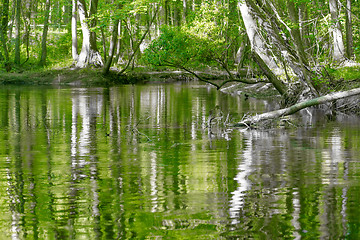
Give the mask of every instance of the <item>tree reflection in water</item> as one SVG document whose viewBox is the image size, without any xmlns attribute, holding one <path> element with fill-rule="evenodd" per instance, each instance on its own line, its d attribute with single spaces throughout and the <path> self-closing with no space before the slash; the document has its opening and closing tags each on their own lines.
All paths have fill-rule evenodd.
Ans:
<svg viewBox="0 0 360 240">
<path fill-rule="evenodd" d="M 83 239 L 199 238 L 220 239 L 268 238 L 272 239 L 295 238 L 358 238 L 360 224 L 358 219 L 360 129 L 356 122 L 344 119 L 331 122 L 314 112 L 311 119 L 299 114 L 306 126 L 293 129 L 254 130 L 242 132 L 236 130 L 223 135 L 209 134 L 208 122 L 210 110 L 217 108 L 235 119 L 246 113 L 262 112 L 275 106 L 269 102 L 226 95 L 204 85 L 170 85 L 126 86 L 106 89 L 100 88 L 23 88 L 5 87 L 0 90 L 0 162 L 2 166 L 0 186 L 0 227 L 5 239 Z"/>
</svg>

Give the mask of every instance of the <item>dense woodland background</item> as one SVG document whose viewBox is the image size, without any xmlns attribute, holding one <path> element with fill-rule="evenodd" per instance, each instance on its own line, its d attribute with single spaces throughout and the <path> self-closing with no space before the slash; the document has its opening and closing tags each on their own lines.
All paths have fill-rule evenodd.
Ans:
<svg viewBox="0 0 360 240">
<path fill-rule="evenodd" d="M 188 72 L 203 80 L 194 70 L 222 70 L 228 74 L 229 81 L 238 81 L 248 83 L 256 83 L 260 81 L 270 81 L 280 94 L 291 100 L 295 94 L 315 96 L 330 91 L 340 77 L 352 78 L 357 65 L 356 60 L 360 53 L 360 35 L 359 26 L 360 6 L 358 1 L 278 0 L 207 1 L 193 0 L 173 0 L 153 1 L 149 0 L 123 1 L 74 0 L 70 1 L 30 0 L 1 0 L 1 53 L 0 58 L 2 71 L 39 70 L 40 66 L 48 68 L 74 66 L 78 68 L 99 67 L 105 75 L 113 65 L 120 73 L 142 67 L 148 70 L 180 69 Z M 338 66 L 345 67 L 352 67 L 351 71 L 345 69 L 341 74 L 334 75 Z M 266 76 L 266 80 L 256 78 L 256 74 L 259 70 Z"/>
</svg>

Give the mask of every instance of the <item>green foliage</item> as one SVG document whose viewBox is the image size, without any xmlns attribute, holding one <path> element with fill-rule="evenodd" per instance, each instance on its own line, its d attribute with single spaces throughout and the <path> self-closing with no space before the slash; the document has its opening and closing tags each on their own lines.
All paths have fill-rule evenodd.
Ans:
<svg viewBox="0 0 360 240">
<path fill-rule="evenodd" d="M 204 1 L 197 5 L 196 10 L 188 15 L 187 19 L 187 23 L 180 27 L 174 27 L 164 26 L 161 30 L 161 35 L 151 43 L 149 47 L 145 50 L 142 60 L 146 63 L 156 66 L 168 66 L 178 68 L 190 68 L 211 67 L 227 64 L 232 61 L 230 57 L 231 53 L 236 52 L 238 47 L 236 42 L 239 32 L 239 24 L 236 12 L 236 2 L 231 1 L 227 4 L 215 4 L 209 1 Z"/>
<path fill-rule="evenodd" d="M 69 45 L 69 42 L 71 42 L 71 35 L 70 33 L 67 33 L 63 34 L 59 34 L 57 37 L 48 39 L 48 43 L 47 48 L 48 58 L 50 62 L 57 62 L 62 61 L 68 57 L 71 56 L 71 45 Z"/>
<path fill-rule="evenodd" d="M 199 56 L 200 49 L 200 45 L 196 37 L 178 28 L 172 27 L 163 27 L 161 36 L 153 41 L 148 48 L 144 51 L 143 60 L 148 63 L 157 66 L 168 66 L 178 68 L 187 67 L 192 64 L 194 59 Z"/>
<path fill-rule="evenodd" d="M 349 80 L 360 79 L 360 68 L 359 66 L 355 66 L 353 67 L 346 67 L 335 69 L 331 69 L 331 73 L 336 79 L 340 79 L 341 78 L 345 80 Z"/>
</svg>

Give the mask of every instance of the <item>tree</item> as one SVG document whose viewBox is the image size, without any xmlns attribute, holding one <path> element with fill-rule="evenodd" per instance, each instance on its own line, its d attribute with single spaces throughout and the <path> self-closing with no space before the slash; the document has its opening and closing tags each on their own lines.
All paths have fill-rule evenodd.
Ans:
<svg viewBox="0 0 360 240">
<path fill-rule="evenodd" d="M 42 48 L 41 54 L 41 58 L 39 63 L 41 66 L 45 66 L 46 65 L 47 49 L 47 43 L 48 25 L 49 21 L 50 9 L 51 3 L 50 5 L 50 0 L 46 0 L 45 7 L 45 17 L 43 30 L 41 46 Z"/>
<path fill-rule="evenodd" d="M 103 74 L 107 74 L 109 71 L 114 55 L 117 41 L 118 35 L 118 29 L 119 19 L 116 19 L 113 26 L 112 34 L 109 51 L 109 55 L 106 61 L 102 71 Z"/>
<path fill-rule="evenodd" d="M 72 0 L 72 11 L 71 24 L 72 42 L 72 57 L 74 62 L 77 62 L 78 58 L 78 51 L 77 32 L 77 0 Z"/>
<path fill-rule="evenodd" d="M 333 49 L 333 59 L 336 63 L 340 63 L 344 61 L 345 59 L 345 50 L 341 28 L 339 16 L 339 11 L 338 0 L 329 0 L 329 7 L 331 15 L 332 24 L 331 25 L 331 29 L 333 41 L 332 43 Z"/>
<path fill-rule="evenodd" d="M 346 19 L 346 44 L 346 49 L 347 57 L 350 59 L 354 58 L 353 57 L 353 34 L 352 29 L 351 4 L 351 0 L 346 0 L 346 9 L 345 13 Z"/>
<path fill-rule="evenodd" d="M 2 4 L 1 17 L 0 33 L 0 37 L 2 48 L 4 52 L 5 56 L 5 67 L 6 71 L 10 71 L 11 69 L 10 59 L 9 54 L 7 43 L 7 32 L 8 28 L 9 10 L 9 0 L 3 0 Z"/>
<path fill-rule="evenodd" d="M 16 0 L 15 19 L 15 58 L 14 62 L 16 65 L 20 65 L 20 37 L 21 17 L 21 0 Z"/>
<path fill-rule="evenodd" d="M 89 66 L 102 67 L 103 63 L 102 58 L 97 48 L 96 41 L 96 33 L 92 30 L 90 30 L 90 25 L 93 29 L 96 25 L 96 21 L 94 20 L 96 13 L 98 0 L 90 0 L 90 14 L 87 13 L 87 10 L 85 0 L 78 0 L 78 10 L 81 26 L 83 39 L 82 40 L 82 48 L 76 63 L 76 67 L 83 68 Z"/>
</svg>

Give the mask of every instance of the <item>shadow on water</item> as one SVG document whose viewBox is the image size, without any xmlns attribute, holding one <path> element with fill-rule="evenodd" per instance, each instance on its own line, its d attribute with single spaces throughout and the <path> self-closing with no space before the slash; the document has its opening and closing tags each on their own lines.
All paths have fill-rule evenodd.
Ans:
<svg viewBox="0 0 360 240">
<path fill-rule="evenodd" d="M 229 96 L 203 85 L 168 84 L 164 85 L 144 85 L 104 88 L 20 88 L 8 87 L 0 89 L 0 223 L 2 239 L 143 239 L 147 238 L 172 239 L 234 239 L 263 238 L 268 239 L 301 238 L 318 239 L 359 238 L 359 216 L 360 172 L 360 129 L 356 119 L 341 116 L 335 121 L 328 120 L 318 112 L 299 114 L 295 116 L 301 123 L 301 127 L 288 129 L 248 130 L 229 129 L 225 123 L 241 119 L 242 115 L 267 111 L 275 107 L 274 103 L 249 98 Z"/>
</svg>

